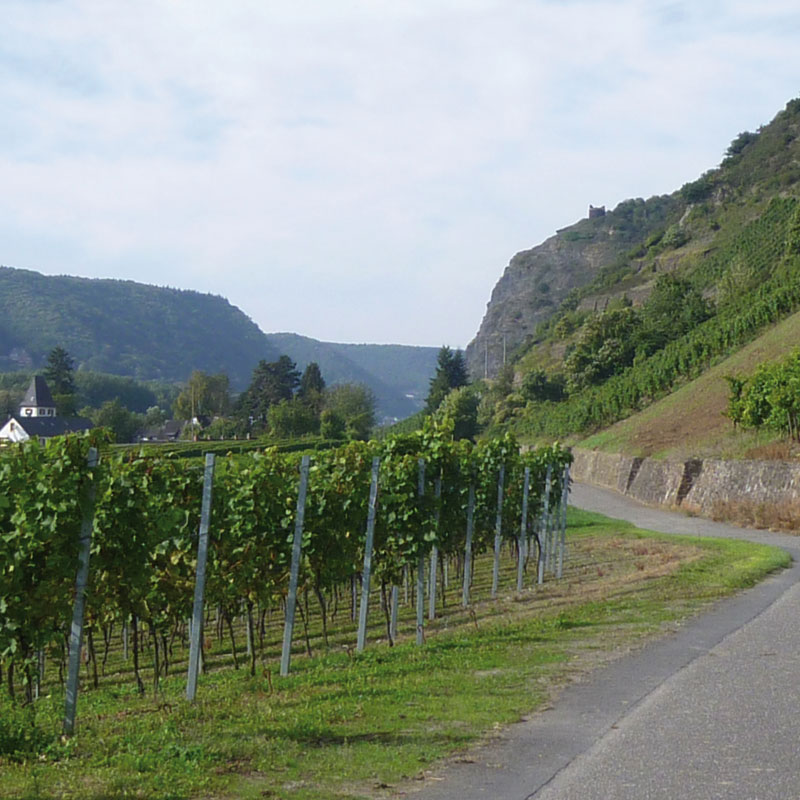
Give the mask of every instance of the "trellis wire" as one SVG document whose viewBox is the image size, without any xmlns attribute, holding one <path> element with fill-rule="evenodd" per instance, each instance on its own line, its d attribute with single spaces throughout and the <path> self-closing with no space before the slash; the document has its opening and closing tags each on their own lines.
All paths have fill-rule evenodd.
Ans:
<svg viewBox="0 0 800 800">
<path fill-rule="evenodd" d="M 428 620 L 434 620 L 436 615 L 437 577 L 438 561 L 438 548 L 435 541 L 431 548 L 430 561 L 429 588 L 429 597 Z M 437 476 L 435 480 L 434 496 L 436 501 L 434 524 L 437 538 L 439 536 L 440 514 L 440 510 L 438 502 L 441 498 L 442 486 L 441 476 Z"/>
<path fill-rule="evenodd" d="M 425 555 L 421 547 L 418 556 L 417 576 L 416 623 L 416 644 L 421 646 L 424 642 L 424 589 Z M 418 496 L 421 502 L 424 495 L 425 465 L 424 459 L 420 458 L 418 462 Z"/>
</svg>

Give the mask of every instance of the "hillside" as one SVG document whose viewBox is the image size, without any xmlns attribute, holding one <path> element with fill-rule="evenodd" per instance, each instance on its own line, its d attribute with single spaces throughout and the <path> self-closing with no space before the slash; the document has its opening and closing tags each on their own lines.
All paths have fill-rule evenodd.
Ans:
<svg viewBox="0 0 800 800">
<path fill-rule="evenodd" d="M 0 267 L 0 369 L 8 370 L 18 366 L 38 368 L 52 348 L 59 345 L 67 349 L 80 369 L 131 376 L 138 379 L 185 380 L 193 368 L 212 373 L 226 372 L 237 389 L 245 387 L 258 359 L 274 360 L 278 356 L 256 324 L 224 298 L 196 292 L 150 286 L 129 281 L 87 279 L 65 276 L 45 276 L 32 271 Z"/>
<path fill-rule="evenodd" d="M 795 349 L 800 341 L 800 313 L 796 313 L 769 329 L 755 340 L 663 399 L 598 433 L 576 442 L 580 447 L 636 456 L 666 458 L 679 461 L 694 458 L 769 457 L 779 450 L 770 444 L 776 437 L 774 433 L 765 433 L 735 431 L 732 422 L 725 415 L 730 390 L 724 376 L 749 374 L 761 363 L 778 361 Z"/>
<path fill-rule="evenodd" d="M 590 284 L 602 270 L 616 263 L 635 245 L 680 216 L 680 204 L 670 197 L 655 197 L 646 201 L 634 200 L 623 202 L 613 210 L 578 222 L 561 230 L 542 244 L 514 255 L 494 288 L 478 332 L 465 351 L 468 367 L 473 378 L 496 377 L 508 355 L 535 333 L 538 324 L 552 317 L 572 291 Z"/>
<path fill-rule="evenodd" d="M 720 165 L 666 197 L 627 201 L 607 214 L 584 220 L 535 249 L 515 258 L 497 286 L 481 329 L 490 339 L 494 320 L 503 320 L 507 368 L 488 357 L 496 378 L 484 394 L 482 417 L 490 429 L 511 427 L 525 439 L 561 438 L 598 431 L 645 409 L 745 347 L 768 328 L 800 310 L 800 100 L 792 100 L 772 122 L 755 132 L 740 133 L 731 143 Z M 621 241 L 624 233 L 625 246 L 593 263 L 558 305 L 541 314 L 536 325 L 518 309 L 524 289 L 530 294 L 538 284 L 559 285 L 560 263 L 546 259 L 547 252 L 572 245 L 572 258 L 588 263 L 601 244 Z M 539 259 L 515 300 L 504 300 L 504 282 L 524 280 L 521 265 Z M 480 332 L 470 349 L 473 374 L 482 373 Z M 787 327 L 786 349 L 798 341 Z M 619 233 L 620 213 L 632 222 Z M 653 410 L 651 420 L 660 424 L 662 418 Z"/>
<path fill-rule="evenodd" d="M 243 390 L 250 382 L 253 369 L 260 360 L 274 361 L 285 352 L 303 369 L 310 360 L 319 362 L 326 383 L 362 382 L 375 392 L 379 416 L 401 418 L 417 412 L 427 392 L 427 384 L 435 370 L 437 348 L 325 343 L 295 334 L 265 334 L 246 314 L 222 297 L 191 291 L 152 286 L 128 281 L 43 275 L 33 271 L 0 266 L 0 372 L 41 369 L 48 353 L 56 346 L 63 346 L 72 356 L 79 371 L 110 373 L 143 381 L 182 382 L 195 370 L 227 374 L 235 391 Z"/>
<path fill-rule="evenodd" d="M 744 226 L 757 226 L 762 218 L 768 226 L 771 200 L 800 197 L 800 99 L 790 101 L 771 123 L 754 132 L 741 132 L 731 143 L 720 165 L 666 196 L 626 200 L 609 212 L 600 212 L 563 229 L 542 244 L 515 255 L 496 284 L 477 334 L 467 349 L 467 359 L 473 378 L 496 377 L 505 360 L 520 356 L 542 341 L 541 324 L 570 311 L 602 311 L 608 303 L 626 294 L 637 305 L 647 297 L 659 272 L 681 272 L 714 298 L 744 284 L 752 287 L 772 271 L 782 253 L 754 253 L 751 242 L 739 242 Z M 772 240 L 780 250 L 785 240 Z"/>
</svg>

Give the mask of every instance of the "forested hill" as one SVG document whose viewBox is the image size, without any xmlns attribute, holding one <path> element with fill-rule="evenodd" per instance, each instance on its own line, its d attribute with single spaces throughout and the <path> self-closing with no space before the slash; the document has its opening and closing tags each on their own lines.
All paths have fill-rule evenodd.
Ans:
<svg viewBox="0 0 800 800">
<path fill-rule="evenodd" d="M 213 373 L 226 372 L 237 389 L 245 386 L 258 359 L 272 360 L 278 356 L 256 324 L 224 298 L 197 292 L 151 286 L 128 281 L 87 279 L 67 276 L 47 276 L 31 271 L 0 267 L 0 369 L 8 370 L 18 366 L 38 368 L 54 346 L 61 345 L 71 354 L 79 368 L 147 379 L 184 380 L 194 368 Z"/>
<path fill-rule="evenodd" d="M 302 368 L 310 361 L 319 362 L 326 383 L 360 382 L 370 386 L 377 398 L 379 415 L 403 417 L 419 409 L 429 380 L 435 370 L 437 349 L 380 345 L 346 345 L 321 342 L 294 334 L 266 334 L 242 311 L 222 297 L 191 291 L 151 286 L 130 281 L 43 275 L 37 272 L 0 266 L 0 371 L 41 369 L 49 352 L 57 345 L 67 349 L 79 369 L 134 377 L 141 380 L 185 381 L 194 369 L 213 374 L 226 372 L 235 391 L 248 386 L 255 366 L 261 360 L 273 361 L 285 352 Z"/>
</svg>

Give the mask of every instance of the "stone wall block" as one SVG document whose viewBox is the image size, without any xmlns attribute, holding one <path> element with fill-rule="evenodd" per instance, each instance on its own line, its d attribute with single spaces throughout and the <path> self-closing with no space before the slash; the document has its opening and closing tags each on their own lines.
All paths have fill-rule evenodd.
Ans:
<svg viewBox="0 0 800 800">
<path fill-rule="evenodd" d="M 800 502 L 800 464 L 781 461 L 754 461 L 692 460 L 684 462 L 654 460 L 649 458 L 639 458 L 575 448 L 572 473 L 576 480 L 615 490 L 649 505 L 679 507 L 691 512 L 707 515 L 713 514 L 715 505 L 742 502 L 754 505 Z"/>
</svg>

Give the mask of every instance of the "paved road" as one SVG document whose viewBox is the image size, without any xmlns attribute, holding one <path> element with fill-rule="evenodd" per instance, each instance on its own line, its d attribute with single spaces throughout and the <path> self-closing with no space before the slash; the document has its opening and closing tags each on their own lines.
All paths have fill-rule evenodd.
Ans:
<svg viewBox="0 0 800 800">
<path fill-rule="evenodd" d="M 728 600 L 684 626 L 678 632 L 600 670 L 564 692 L 553 708 L 510 728 L 497 740 L 473 755 L 474 762 L 455 764 L 437 775 L 414 797 L 430 800 L 658 800 L 800 800 L 800 539 L 784 535 L 755 531 L 646 508 L 618 494 L 576 484 L 571 500 L 574 505 L 630 521 L 641 527 L 667 532 L 740 538 L 783 546 L 795 557 L 795 566 Z"/>
</svg>

